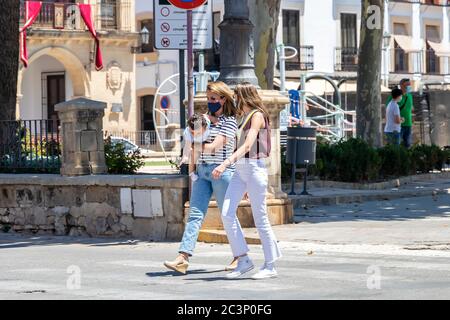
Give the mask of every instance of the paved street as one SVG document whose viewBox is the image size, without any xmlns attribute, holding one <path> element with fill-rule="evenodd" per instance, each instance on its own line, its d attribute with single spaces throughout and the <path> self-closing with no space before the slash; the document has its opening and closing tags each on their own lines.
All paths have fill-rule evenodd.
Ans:
<svg viewBox="0 0 450 320">
<path fill-rule="evenodd" d="M 153 243 L 124 240 L 71 238 L 67 237 L 25 237 L 8 234 L 0 234 L 0 299 L 231 299 L 450 299 L 450 194 L 433 197 L 417 198 L 329 207 L 315 207 L 295 212 L 297 224 L 275 228 L 284 257 L 278 262 L 279 279 L 256 281 L 247 278 L 233 281 L 225 281 L 222 269 L 230 260 L 228 245 L 198 244 L 197 254 L 191 261 L 190 273 L 185 276 L 176 276 L 162 267 L 163 260 L 174 258 L 178 243 Z M 264 260 L 260 246 L 251 246 L 251 256 L 259 266 Z"/>
</svg>

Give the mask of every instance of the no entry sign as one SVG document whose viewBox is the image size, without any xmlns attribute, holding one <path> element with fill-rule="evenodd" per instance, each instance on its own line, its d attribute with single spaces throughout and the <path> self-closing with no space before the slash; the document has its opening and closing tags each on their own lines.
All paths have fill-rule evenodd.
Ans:
<svg viewBox="0 0 450 320">
<path fill-rule="evenodd" d="M 168 0 L 172 5 L 181 9 L 191 10 L 199 7 L 205 4 L 206 1 L 207 3 L 207 0 Z"/>
<path fill-rule="evenodd" d="M 167 96 L 163 96 L 161 99 L 161 109 L 165 110 L 169 109 L 171 104 L 170 101 L 169 97 Z"/>
</svg>

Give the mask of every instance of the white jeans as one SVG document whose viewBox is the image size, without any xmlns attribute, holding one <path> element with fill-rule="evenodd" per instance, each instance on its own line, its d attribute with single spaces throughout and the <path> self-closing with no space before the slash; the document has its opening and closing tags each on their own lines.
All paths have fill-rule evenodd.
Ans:
<svg viewBox="0 0 450 320">
<path fill-rule="evenodd" d="M 243 234 L 242 228 L 236 215 L 237 209 L 246 191 L 248 192 L 255 224 L 259 234 L 263 248 L 266 263 L 272 263 L 281 257 L 281 254 L 267 214 L 266 195 L 268 180 L 268 175 L 263 160 L 243 159 L 236 164 L 236 171 L 233 176 L 227 189 L 224 200 L 222 211 L 222 219 L 234 257 L 245 255 L 249 250 Z"/>
</svg>

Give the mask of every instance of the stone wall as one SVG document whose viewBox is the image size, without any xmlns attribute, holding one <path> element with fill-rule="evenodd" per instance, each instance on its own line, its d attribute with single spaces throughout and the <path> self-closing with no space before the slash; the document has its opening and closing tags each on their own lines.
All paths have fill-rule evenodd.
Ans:
<svg viewBox="0 0 450 320">
<path fill-rule="evenodd" d="M 188 194 L 188 179 L 178 176 L 97 176 L 63 177 L 56 175 L 0 175 L 0 231 L 79 236 L 88 236 L 133 237 L 153 241 L 180 240 L 184 229 L 183 210 Z"/>
</svg>

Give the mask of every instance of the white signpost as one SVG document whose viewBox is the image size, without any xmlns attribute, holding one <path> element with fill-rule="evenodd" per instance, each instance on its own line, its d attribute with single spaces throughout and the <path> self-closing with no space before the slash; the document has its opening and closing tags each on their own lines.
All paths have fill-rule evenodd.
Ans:
<svg viewBox="0 0 450 320">
<path fill-rule="evenodd" d="M 154 0 L 154 16 L 155 48 L 161 50 L 188 50 L 187 23 L 187 19 L 186 10 L 178 8 L 170 4 L 168 0 Z M 213 44 L 213 36 L 212 0 L 208 0 L 205 4 L 198 8 L 192 10 L 193 22 L 193 50 L 211 49 Z"/>
</svg>

